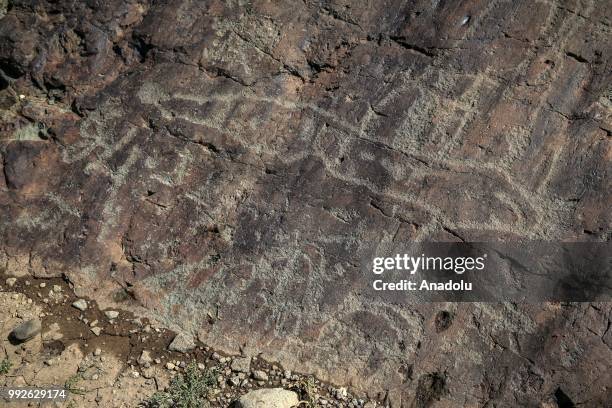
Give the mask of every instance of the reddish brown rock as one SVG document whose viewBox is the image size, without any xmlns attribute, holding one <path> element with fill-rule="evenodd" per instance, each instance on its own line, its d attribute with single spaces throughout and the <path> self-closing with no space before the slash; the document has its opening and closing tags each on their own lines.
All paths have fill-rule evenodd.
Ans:
<svg viewBox="0 0 612 408">
<path fill-rule="evenodd" d="M 226 1 L 160 2 L 112 0 L 107 2 L 13 1 L 0 22 L 1 113 L 0 266 L 10 274 L 66 275 L 79 291 L 101 302 L 128 300 L 206 342 L 233 352 L 250 347 L 293 370 L 309 372 L 388 400 L 393 406 L 462 406 L 532 406 L 553 397 L 600 406 L 610 399 L 610 304 L 435 304 L 399 305 L 363 296 L 356 284 L 373 252 L 400 250 L 403 243 L 416 240 L 610 240 L 610 136 L 612 129 L 610 9 L 595 2 L 430 2 L 253 2 L 243 6 Z"/>
</svg>

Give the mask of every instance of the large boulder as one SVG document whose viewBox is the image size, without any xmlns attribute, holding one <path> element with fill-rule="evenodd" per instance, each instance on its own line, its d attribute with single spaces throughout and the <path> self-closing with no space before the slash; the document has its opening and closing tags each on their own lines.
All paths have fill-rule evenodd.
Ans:
<svg viewBox="0 0 612 408">
<path fill-rule="evenodd" d="M 394 406 L 428 406 L 439 399 L 444 406 L 535 406 L 560 391 L 574 402 L 604 407 L 611 399 L 610 303 L 443 303 L 393 302 L 369 292 L 361 285 L 375 253 L 404 253 L 404 243 L 415 241 L 569 241 L 610 240 L 611 225 L 609 171 L 612 125 L 610 8 L 593 1 L 404 1 L 188 1 L 115 0 L 86 2 L 40 0 L 11 2 L 0 24 L 0 268 L 13 275 L 66 276 L 80 296 L 107 308 L 134 309 L 230 355 L 259 355 L 292 371 L 313 373 L 321 379 L 387 400 Z"/>
</svg>

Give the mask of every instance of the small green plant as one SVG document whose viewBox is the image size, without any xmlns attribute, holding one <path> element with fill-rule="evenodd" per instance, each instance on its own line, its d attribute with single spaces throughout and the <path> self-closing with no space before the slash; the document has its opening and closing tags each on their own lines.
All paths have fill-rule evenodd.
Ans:
<svg viewBox="0 0 612 408">
<path fill-rule="evenodd" d="M 316 407 L 316 385 L 313 377 L 308 377 L 308 378 L 299 382 L 296 387 L 296 390 L 302 399 L 297 405 L 301 407 L 312 408 Z"/>
<path fill-rule="evenodd" d="M 207 408 L 211 406 L 208 401 L 212 388 L 216 383 L 216 369 L 202 370 L 199 369 L 195 361 L 187 366 L 184 374 L 180 374 L 173 378 L 167 391 L 155 393 L 145 404 L 148 408 Z"/>
<path fill-rule="evenodd" d="M 4 375 L 7 374 L 12 366 L 12 363 L 7 359 L 5 359 L 0 362 L 0 375 Z"/>
<path fill-rule="evenodd" d="M 82 395 L 86 392 L 84 389 L 77 387 L 77 384 L 82 378 L 81 374 L 76 374 L 72 376 L 65 382 L 65 389 L 70 393 L 78 395 Z"/>
</svg>

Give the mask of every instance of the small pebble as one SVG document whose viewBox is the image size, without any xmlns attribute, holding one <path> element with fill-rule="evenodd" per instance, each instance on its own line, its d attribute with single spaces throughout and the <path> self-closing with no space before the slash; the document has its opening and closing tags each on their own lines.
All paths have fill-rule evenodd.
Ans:
<svg viewBox="0 0 612 408">
<path fill-rule="evenodd" d="M 119 316 L 119 312 L 111 310 L 104 312 L 107 317 L 107 318 L 111 320 L 116 318 Z"/>
<path fill-rule="evenodd" d="M 86 301 L 84 299 L 80 299 L 72 303 L 72 306 L 78 309 L 79 310 L 84 311 L 86 310 L 88 306 Z"/>
<path fill-rule="evenodd" d="M 143 350 L 140 357 L 139 356 L 138 363 L 141 365 L 149 364 L 154 361 L 153 360 L 148 350 Z"/>
<path fill-rule="evenodd" d="M 261 370 L 255 370 L 252 372 L 252 376 L 255 380 L 262 381 L 266 381 L 268 380 L 268 376 L 266 372 Z"/>
</svg>

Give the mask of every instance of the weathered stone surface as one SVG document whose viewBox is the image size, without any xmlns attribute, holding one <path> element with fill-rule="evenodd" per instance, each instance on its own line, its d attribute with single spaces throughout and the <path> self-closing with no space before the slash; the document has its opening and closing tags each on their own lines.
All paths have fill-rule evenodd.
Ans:
<svg viewBox="0 0 612 408">
<path fill-rule="evenodd" d="M 231 370 L 235 372 L 250 373 L 251 359 L 250 357 L 236 357 L 231 363 Z"/>
<path fill-rule="evenodd" d="M 72 303 L 72 306 L 81 311 L 85 311 L 88 307 L 87 302 L 83 299 L 78 299 L 78 300 Z"/>
<path fill-rule="evenodd" d="M 252 391 L 244 395 L 237 401 L 232 404 L 231 407 L 236 408 L 290 408 L 296 406 L 299 402 L 297 394 L 293 391 L 285 390 L 281 388 L 274 388 L 272 389 L 261 389 Z"/>
<path fill-rule="evenodd" d="M 151 356 L 149 351 L 147 350 L 143 350 L 138 360 L 138 363 L 141 365 L 149 364 L 153 362 L 153 358 Z"/>
<path fill-rule="evenodd" d="M 254 370 L 252 373 L 253 380 L 254 379 L 260 381 L 266 381 L 268 380 L 268 376 L 266 372 L 261 370 Z"/>
<path fill-rule="evenodd" d="M 111 320 L 116 318 L 119 316 L 119 312 L 111 310 L 109 310 L 104 312 L 107 318 Z"/>
<path fill-rule="evenodd" d="M 168 348 L 169 350 L 178 352 L 185 353 L 191 350 L 196 347 L 193 337 L 185 333 L 178 333 L 175 337 L 171 343 Z"/>
<path fill-rule="evenodd" d="M 379 249 L 392 252 L 411 240 L 610 240 L 611 233 L 609 173 L 612 106 L 610 69 L 612 8 L 591 1 L 503 2 L 494 1 L 270 2 L 179 1 L 163 2 L 110 0 L 106 2 L 14 1 L 0 22 L 0 155 L 0 267 L 19 277 L 25 271 L 38 276 L 66 275 L 80 292 L 93 300 L 132 299 L 156 316 L 231 354 L 251 348 L 295 371 L 306 372 L 385 398 L 394 406 L 427 406 L 438 399 L 448 406 L 533 406 L 560 392 L 575 402 L 603 405 L 611 399 L 610 304 L 434 304 L 398 305 L 367 297 L 354 285 L 366 258 Z"/>
</svg>

